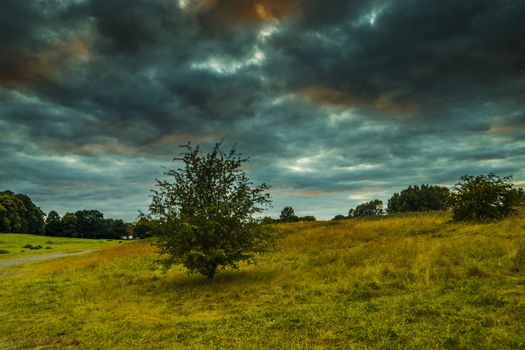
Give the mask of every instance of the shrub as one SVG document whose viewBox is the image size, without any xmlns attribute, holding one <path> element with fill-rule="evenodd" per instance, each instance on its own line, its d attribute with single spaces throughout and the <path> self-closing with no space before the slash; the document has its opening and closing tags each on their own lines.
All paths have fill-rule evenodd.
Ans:
<svg viewBox="0 0 525 350">
<path fill-rule="evenodd" d="M 348 216 L 349 218 L 354 217 L 363 217 L 381 215 L 383 214 L 383 201 L 376 199 L 359 205 L 354 209 L 350 209 Z"/>
<path fill-rule="evenodd" d="M 340 215 L 337 215 L 333 218 L 330 220 L 335 221 L 342 220 L 348 218 L 343 215 L 339 214 Z"/>
<path fill-rule="evenodd" d="M 22 247 L 23 248 L 31 249 L 34 247 L 30 244 L 27 244 Z"/>
<path fill-rule="evenodd" d="M 8 254 L 9 252 L 9 251 L 1 249 L 0 250 L 0 254 Z"/>
<path fill-rule="evenodd" d="M 424 185 L 418 186 L 410 186 L 399 193 L 395 193 L 388 201 L 387 210 L 388 213 L 416 212 L 421 211 L 444 210 L 448 208 L 448 203 L 449 191 L 447 187 Z"/>
<path fill-rule="evenodd" d="M 451 207 L 453 212 L 453 219 L 456 221 L 478 221 L 483 222 L 497 220 L 505 217 L 514 211 L 516 206 L 523 203 L 523 189 L 514 187 L 512 183 L 512 176 L 501 178 L 494 174 L 489 175 L 469 176 L 471 175 L 462 176 L 459 181 L 455 186 L 450 198 Z"/>
</svg>

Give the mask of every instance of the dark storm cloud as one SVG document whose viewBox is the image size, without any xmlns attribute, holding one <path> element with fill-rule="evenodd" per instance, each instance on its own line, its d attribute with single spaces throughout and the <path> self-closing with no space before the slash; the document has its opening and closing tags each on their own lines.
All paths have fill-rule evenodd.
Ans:
<svg viewBox="0 0 525 350">
<path fill-rule="evenodd" d="M 189 140 L 208 145 L 223 138 L 253 158 L 247 171 L 254 180 L 273 184 L 276 201 L 274 214 L 288 202 L 300 212 L 329 216 L 374 196 L 382 199 L 412 183 L 452 184 L 460 175 L 494 172 L 503 175 L 514 174 L 517 180 L 525 179 L 524 137 L 525 45 L 519 33 L 525 32 L 524 1 L 437 1 L 205 0 L 120 0 L 116 1 L 86 0 L 22 1 L 6 0 L 0 6 L 0 126 L 2 130 L 0 184 L 16 191 L 35 195 L 45 210 L 94 207 L 128 218 L 147 205 L 149 188 L 181 144 Z"/>
</svg>

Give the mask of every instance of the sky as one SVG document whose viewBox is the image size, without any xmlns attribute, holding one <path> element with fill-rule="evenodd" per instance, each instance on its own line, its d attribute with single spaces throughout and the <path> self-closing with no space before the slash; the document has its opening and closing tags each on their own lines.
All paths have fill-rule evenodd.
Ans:
<svg viewBox="0 0 525 350">
<path fill-rule="evenodd" d="M 164 167 L 178 168 L 172 160 L 181 150 L 178 146 L 189 141 L 206 149 L 223 138 L 226 149 L 236 144 L 239 151 L 251 158 L 245 169 L 252 182 L 270 184 L 274 205 L 264 214 L 276 217 L 284 206 L 292 206 L 297 214 L 328 219 L 375 197 L 386 202 L 391 195 L 412 184 L 454 185 L 460 176 L 495 173 L 501 176 L 512 175 L 516 184 L 525 185 L 525 0 L 259 0 L 1 0 L 0 13 L 0 189 L 29 195 L 45 212 L 96 209 L 110 217 L 134 220 L 140 210 L 147 212 L 156 178 L 163 178 Z"/>
</svg>

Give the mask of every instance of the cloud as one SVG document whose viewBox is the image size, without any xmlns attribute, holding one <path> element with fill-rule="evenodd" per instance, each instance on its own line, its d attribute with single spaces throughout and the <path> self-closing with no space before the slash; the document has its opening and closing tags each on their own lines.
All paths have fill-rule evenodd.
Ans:
<svg viewBox="0 0 525 350">
<path fill-rule="evenodd" d="M 181 8 L 186 11 L 199 13 L 203 21 L 212 21 L 218 25 L 220 21 L 224 22 L 251 23 L 259 23 L 273 20 L 277 20 L 295 13 L 298 9 L 297 0 L 192 0 L 183 0 L 179 2 Z"/>
<path fill-rule="evenodd" d="M 319 104 L 324 105 L 347 108 L 369 109 L 388 114 L 405 115 L 413 114 L 418 111 L 417 105 L 413 103 L 402 101 L 396 101 L 388 96 L 381 96 L 376 99 L 364 99 L 357 96 L 353 96 L 340 91 L 315 87 L 310 87 L 299 93 L 312 101 Z"/>
<path fill-rule="evenodd" d="M 0 59 L 0 86 L 15 87 L 22 87 L 28 85 L 34 85 L 43 84 L 50 80 L 58 77 L 63 71 L 65 67 L 75 63 L 79 63 L 90 58 L 90 50 L 88 44 L 83 40 L 78 38 L 74 38 L 66 41 L 58 41 L 51 46 L 39 52 L 32 52 L 28 50 L 10 50 L 8 47 Z"/>
<path fill-rule="evenodd" d="M 34 195 L 44 210 L 102 206 L 107 210 L 132 220 L 137 209 L 146 209 L 153 178 L 163 175 L 161 166 L 170 166 L 180 144 L 190 141 L 207 147 L 224 138 L 227 146 L 237 143 L 240 150 L 251 158 L 247 172 L 254 181 L 271 183 L 275 199 L 274 215 L 285 205 L 292 204 L 300 215 L 312 214 L 327 218 L 346 211 L 361 200 L 386 197 L 408 185 L 420 183 L 453 183 L 461 175 L 493 172 L 525 179 L 523 92 L 525 88 L 525 47 L 519 33 L 525 32 L 525 2 L 501 0 L 465 1 L 310 0 L 248 1 L 99 0 L 38 2 L 5 0 L 0 15 L 0 126 L 2 130 L 0 182 L 14 191 Z"/>
</svg>

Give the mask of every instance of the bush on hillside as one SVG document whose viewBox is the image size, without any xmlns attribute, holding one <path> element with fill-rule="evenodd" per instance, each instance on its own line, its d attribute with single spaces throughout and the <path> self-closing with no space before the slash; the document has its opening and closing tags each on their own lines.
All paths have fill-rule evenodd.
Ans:
<svg viewBox="0 0 525 350">
<path fill-rule="evenodd" d="M 470 175 L 462 176 L 459 181 L 455 186 L 450 198 L 451 207 L 453 212 L 453 219 L 457 221 L 478 221 L 483 222 L 497 220 L 505 217 L 512 213 L 517 205 L 523 204 L 523 189 L 514 187 L 512 183 L 512 177 L 505 177 L 501 178 L 494 174 L 471 176 Z"/>
<path fill-rule="evenodd" d="M 380 215 L 384 214 L 383 207 L 383 201 L 376 199 L 359 205 L 354 209 L 350 209 L 348 216 L 349 218 L 356 217 L 364 217 Z"/>
<path fill-rule="evenodd" d="M 423 211 L 444 210 L 448 208 L 448 199 L 450 192 L 447 187 L 424 185 L 418 186 L 410 186 L 399 193 L 395 193 L 388 201 L 387 210 L 388 213 L 398 213 Z"/>
<path fill-rule="evenodd" d="M 288 206 L 283 208 L 280 214 L 280 216 L 279 218 L 281 222 L 295 222 L 299 221 L 299 217 L 295 215 L 294 209 L 292 207 Z"/>
</svg>

